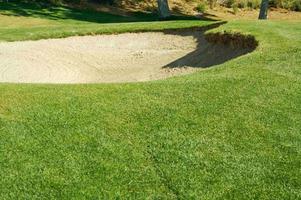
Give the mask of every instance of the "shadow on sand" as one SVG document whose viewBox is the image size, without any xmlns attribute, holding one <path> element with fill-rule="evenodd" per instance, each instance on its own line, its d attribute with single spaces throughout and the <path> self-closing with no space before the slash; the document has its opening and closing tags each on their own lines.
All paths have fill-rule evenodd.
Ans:
<svg viewBox="0 0 301 200">
<path fill-rule="evenodd" d="M 246 36 L 238 33 L 234 34 L 220 33 L 222 34 L 205 34 L 206 31 L 216 28 L 227 22 L 221 22 L 201 28 L 186 29 L 176 30 L 170 30 L 163 32 L 166 34 L 171 34 L 183 36 L 183 37 L 192 36 L 194 37 L 197 43 L 196 50 L 170 63 L 162 68 L 177 68 L 186 67 L 203 68 L 207 68 L 212 66 L 221 64 L 227 61 L 249 53 L 255 50 L 258 45 L 258 43 L 253 36 Z"/>
</svg>

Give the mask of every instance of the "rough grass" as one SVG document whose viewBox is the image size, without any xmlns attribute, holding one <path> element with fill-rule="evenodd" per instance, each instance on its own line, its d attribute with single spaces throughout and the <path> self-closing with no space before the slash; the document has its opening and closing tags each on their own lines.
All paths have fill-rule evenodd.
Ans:
<svg viewBox="0 0 301 200">
<path fill-rule="evenodd" d="M 0 84 L 0 197 L 4 199 L 156 199 L 301 199 L 301 134 L 301 29 L 300 22 L 242 21 L 231 21 L 212 32 L 233 31 L 255 36 L 259 43 L 256 51 L 216 67 L 190 75 L 146 83 L 79 85 L 62 85 Z M 19 39 L 23 37 L 23 28 L 19 28 Z M 164 22 L 167 27 L 176 22 Z M 109 26 L 113 31 L 119 24 Z M 15 33 L 12 29 L 12 41 Z M 137 26 L 133 24 L 129 29 Z"/>
</svg>

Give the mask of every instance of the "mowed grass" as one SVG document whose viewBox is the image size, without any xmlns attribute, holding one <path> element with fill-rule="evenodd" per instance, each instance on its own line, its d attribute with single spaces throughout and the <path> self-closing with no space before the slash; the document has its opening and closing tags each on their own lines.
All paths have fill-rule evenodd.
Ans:
<svg viewBox="0 0 301 200">
<path fill-rule="evenodd" d="M 197 20 L 196 18 L 187 16 L 174 16 L 172 21 L 159 21 L 159 20 L 156 14 L 135 12 L 129 13 L 125 16 L 122 16 L 105 12 L 99 12 L 88 10 L 79 10 L 66 7 L 61 7 L 41 5 L 26 3 L 2 3 L 0 5 L 0 41 L 36 40 L 40 39 L 55 38 L 82 35 L 108 34 L 130 32 L 170 29 L 194 27 L 212 24 L 213 22 L 209 20 L 205 21 Z"/>
<path fill-rule="evenodd" d="M 211 31 L 237 31 L 254 35 L 259 42 L 259 46 L 256 51 L 218 66 L 189 75 L 145 83 L 113 84 L 62 85 L 0 84 L 0 199 L 301 199 L 301 193 L 301 36 L 300 22 L 254 21 L 232 21 Z M 17 27 L 20 33 L 15 35 L 13 30 L 10 39 L 0 36 L 4 40 L 25 39 L 33 39 L 22 33 L 23 27 Z M 172 26 L 177 21 L 163 22 L 162 28 Z M 111 30 L 118 29 L 119 24 L 111 25 Z M 46 37 L 47 31 L 40 33 Z M 133 24 L 129 30 L 137 26 Z M 102 29 L 96 26 L 94 30 Z"/>
</svg>

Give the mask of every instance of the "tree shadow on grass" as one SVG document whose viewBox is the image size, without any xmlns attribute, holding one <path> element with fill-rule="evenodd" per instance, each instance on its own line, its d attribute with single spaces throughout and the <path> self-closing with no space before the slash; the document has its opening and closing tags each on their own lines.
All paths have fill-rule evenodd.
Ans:
<svg viewBox="0 0 301 200">
<path fill-rule="evenodd" d="M 52 20 L 73 20 L 89 22 L 100 23 L 111 23 L 134 22 L 139 22 L 158 21 L 159 19 L 156 13 L 146 12 L 128 12 L 126 16 L 122 15 L 113 14 L 109 12 L 104 12 L 84 9 L 77 9 L 64 6 L 54 6 L 49 4 L 35 3 L 27 3 L 14 1 L 10 1 L 9 3 L 4 2 L 0 2 L 0 13 L 3 15 L 14 16 L 18 16 L 33 17 Z M 181 15 L 177 15 L 169 18 L 169 20 L 200 20 L 194 16 Z M 209 18 L 205 18 L 201 20 L 212 20 Z"/>
<path fill-rule="evenodd" d="M 220 22 L 206 27 L 196 28 L 191 29 L 191 28 L 179 30 L 172 30 L 164 31 L 165 34 L 172 34 L 179 35 L 185 37 L 189 36 L 195 38 L 197 45 L 196 49 L 190 53 L 170 63 L 162 68 L 170 68 L 168 69 L 177 68 L 189 67 L 200 68 L 206 68 L 224 63 L 225 62 L 249 53 L 255 50 L 258 45 L 258 43 L 253 36 L 248 35 L 244 35 L 237 33 L 233 34 L 227 33 L 204 34 L 207 31 L 215 28 L 227 22 Z"/>
</svg>

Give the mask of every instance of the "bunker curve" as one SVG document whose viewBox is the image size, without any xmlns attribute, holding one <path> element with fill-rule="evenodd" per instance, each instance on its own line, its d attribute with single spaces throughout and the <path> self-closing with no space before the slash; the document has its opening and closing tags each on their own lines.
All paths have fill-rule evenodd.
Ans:
<svg viewBox="0 0 301 200">
<path fill-rule="evenodd" d="M 257 43 L 254 37 L 237 34 L 204 34 L 204 30 L 200 29 L 188 29 L 184 30 L 174 30 L 161 32 L 127 33 L 115 35 L 106 35 L 73 37 L 62 39 L 51 39 L 35 41 L 9 42 L 4 42 L 0 43 L 0 82 L 15 83 L 94 83 L 117 82 L 131 82 L 155 80 L 183 74 L 191 73 L 201 69 L 220 64 L 253 51 L 256 47 Z"/>
</svg>

